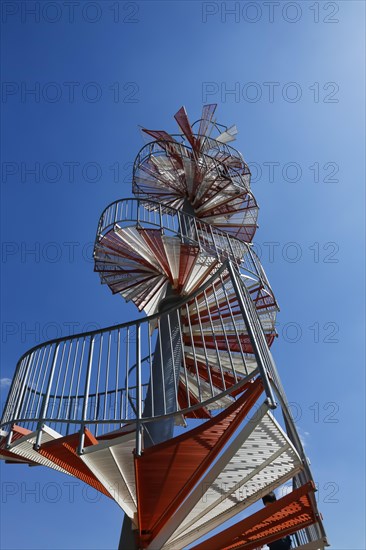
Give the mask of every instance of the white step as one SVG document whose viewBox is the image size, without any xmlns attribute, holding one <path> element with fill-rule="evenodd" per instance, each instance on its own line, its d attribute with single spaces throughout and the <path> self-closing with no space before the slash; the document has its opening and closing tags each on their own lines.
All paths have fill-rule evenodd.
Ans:
<svg viewBox="0 0 366 550">
<path fill-rule="evenodd" d="M 17 440 L 12 444 L 10 446 L 10 451 L 28 460 L 30 460 L 38 464 L 46 466 L 70 475 L 67 471 L 60 467 L 50 460 L 42 456 L 38 451 L 34 450 L 33 445 L 35 444 L 38 432 L 36 431 L 25 435 Z M 46 426 L 42 427 L 42 437 L 41 442 L 44 443 L 63 437 L 58 432 Z"/>
<path fill-rule="evenodd" d="M 84 453 L 81 458 L 110 494 L 115 501 L 124 511 L 129 517 L 134 518 L 137 512 L 136 499 L 135 479 L 133 450 L 135 448 L 136 436 L 135 432 L 109 440 L 104 440 L 98 444 L 85 448 Z"/>
<path fill-rule="evenodd" d="M 266 412 L 260 419 L 260 409 L 257 413 L 259 420 L 256 424 L 256 414 L 252 421 L 252 431 L 210 484 L 204 486 L 204 490 L 199 500 L 177 529 L 163 549 L 171 550 L 184 547 L 207 533 L 246 508 L 265 494 L 292 478 L 301 468 L 301 459 L 284 432 L 270 412 Z"/>
</svg>

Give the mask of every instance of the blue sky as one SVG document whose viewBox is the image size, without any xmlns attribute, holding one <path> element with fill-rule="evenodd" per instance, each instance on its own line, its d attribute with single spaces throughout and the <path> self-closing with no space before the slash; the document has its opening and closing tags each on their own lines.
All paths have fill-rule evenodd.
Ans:
<svg viewBox="0 0 366 550">
<path fill-rule="evenodd" d="M 137 310 L 101 286 L 90 257 L 99 214 L 110 201 L 131 195 L 131 163 L 143 143 L 138 125 L 175 132 L 174 114 L 184 103 L 192 120 L 198 119 L 203 102 L 218 103 L 218 122 L 229 125 L 236 122 L 240 133 L 236 145 L 253 169 L 252 188 L 261 207 L 255 243 L 279 303 L 279 337 L 273 347 L 278 369 L 293 407 L 319 489 L 318 496 L 332 548 L 336 550 L 364 550 L 364 388 L 364 89 L 364 3 L 351 1 L 274 3 L 232 2 L 82 2 L 73 9 L 61 2 L 39 2 L 39 13 L 29 13 L 35 2 L 2 2 L 2 280 L 2 336 L 1 379 L 11 378 L 19 355 L 36 343 L 49 338 L 137 318 Z M 117 505 L 73 479 L 45 469 L 1 465 L 1 547 L 5 549 L 115 549 L 123 516 Z M 0 398 L 6 400 L 6 380 Z"/>
</svg>

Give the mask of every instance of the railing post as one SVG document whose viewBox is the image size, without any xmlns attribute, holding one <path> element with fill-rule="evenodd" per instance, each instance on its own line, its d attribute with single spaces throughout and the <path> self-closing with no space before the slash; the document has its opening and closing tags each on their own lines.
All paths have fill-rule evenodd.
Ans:
<svg viewBox="0 0 366 550">
<path fill-rule="evenodd" d="M 43 404 L 42 404 L 40 417 L 37 428 L 37 432 L 36 441 L 34 445 L 34 449 L 38 451 L 40 447 L 41 443 L 42 432 L 43 420 L 46 414 L 48 406 L 51 388 L 56 365 L 59 348 L 59 343 L 57 343 L 55 347 L 50 374 L 49 377 L 46 393 L 43 400 Z"/>
<path fill-rule="evenodd" d="M 137 201 L 134 203 L 132 204 L 136 204 L 136 225 L 139 226 L 140 222 L 140 201 L 138 198 Z M 134 200 L 136 199 L 131 199 Z"/>
<path fill-rule="evenodd" d="M 30 357 L 34 355 L 32 354 L 27 356 L 25 368 L 21 370 L 19 369 L 16 376 L 20 376 L 24 374 L 23 381 L 20 386 L 19 396 L 17 402 L 16 408 L 14 413 L 12 416 L 12 420 L 16 420 L 18 415 L 19 410 L 22 402 L 22 398 L 24 394 L 25 388 L 26 383 L 28 375 L 28 369 L 30 361 Z M 7 447 L 10 446 L 11 441 L 12 437 L 12 429 L 10 426 L 6 443 Z M 7 403 L 4 409 L 4 413 L 7 409 L 7 405 L 12 406 L 12 400 L 9 399 L 10 391 L 7 402 Z M 14 391 L 14 398 L 16 394 Z"/>
<path fill-rule="evenodd" d="M 19 390 L 20 382 L 24 367 L 24 357 L 18 361 L 12 383 L 8 393 L 4 409 L 3 416 L 3 420 L 7 421 L 11 417 L 16 416 L 11 413 L 16 399 L 16 396 Z"/>
<path fill-rule="evenodd" d="M 160 227 L 162 231 L 163 229 L 162 213 L 162 208 L 160 203 L 159 205 L 159 211 Z"/>
<path fill-rule="evenodd" d="M 212 241 L 215 251 L 217 259 L 220 259 L 220 255 L 217 248 L 215 237 L 213 230 L 211 223 L 209 227 L 212 240 Z"/>
<path fill-rule="evenodd" d="M 228 244 L 229 244 L 230 252 L 232 256 L 232 260 L 236 262 L 234 263 L 237 263 L 237 260 L 232 246 L 231 237 L 229 236 L 227 236 Z"/>
<path fill-rule="evenodd" d="M 199 237 L 197 226 L 197 222 L 196 217 L 193 217 L 194 225 L 194 232 L 193 239 L 197 241 L 200 252 L 202 248 L 202 246 Z M 193 236 L 188 234 L 187 237 L 189 238 L 193 238 L 191 237 Z"/>
<path fill-rule="evenodd" d="M 276 402 L 270 383 L 266 364 L 259 347 L 260 342 L 258 342 L 250 316 L 243 302 L 242 293 L 237 281 L 235 272 L 230 261 L 228 263 L 228 268 L 229 272 L 235 292 L 238 298 L 239 306 L 245 322 L 250 340 L 252 345 L 254 354 L 256 358 L 259 370 L 261 376 L 269 407 L 273 409 L 277 407 Z M 263 341 L 265 339 L 263 333 Z"/>
<path fill-rule="evenodd" d="M 17 406 L 15 411 L 14 418 L 16 420 L 18 415 L 21 410 L 23 403 L 23 399 L 27 381 L 28 381 L 29 369 L 33 356 L 33 352 L 27 357 L 26 364 L 24 370 L 23 376 L 24 376 L 23 380 L 17 401 Z"/>
<path fill-rule="evenodd" d="M 137 392 L 136 415 L 136 455 L 140 457 L 142 450 L 142 427 L 141 423 L 142 413 L 142 392 L 141 369 L 141 345 L 140 341 L 141 333 L 141 327 L 139 322 L 136 326 L 136 382 Z"/>
<path fill-rule="evenodd" d="M 178 209 L 177 213 L 178 221 L 178 225 L 180 236 L 180 240 L 183 245 L 184 243 L 184 238 L 183 236 L 184 234 L 182 226 L 181 212 Z M 184 215 L 183 221 L 185 226 L 186 226 L 186 218 Z"/>
<path fill-rule="evenodd" d="M 89 349 L 87 369 L 85 382 L 84 395 L 83 407 L 82 414 L 82 422 L 80 430 L 80 437 L 79 441 L 78 454 L 82 454 L 83 450 L 85 434 L 84 433 L 85 423 L 87 419 L 87 411 L 89 396 L 89 390 L 90 384 L 92 363 L 93 359 L 94 341 L 94 336 L 91 336 L 91 339 Z"/>
</svg>

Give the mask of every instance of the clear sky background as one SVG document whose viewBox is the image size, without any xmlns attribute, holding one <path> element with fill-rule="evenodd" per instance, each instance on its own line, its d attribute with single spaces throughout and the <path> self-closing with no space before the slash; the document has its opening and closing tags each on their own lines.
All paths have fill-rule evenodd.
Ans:
<svg viewBox="0 0 366 550">
<path fill-rule="evenodd" d="M 280 305 L 279 336 L 272 349 L 318 484 L 318 500 L 332 547 L 336 550 L 364 550 L 365 457 L 364 452 L 364 268 L 364 65 L 365 4 L 361 1 L 313 2 L 102 2 L 39 2 L 39 13 L 31 14 L 34 2 L 2 2 L 2 277 L 2 312 L 1 399 L 4 403 L 17 360 L 24 351 L 45 339 L 137 318 L 137 310 L 101 285 L 90 257 L 99 215 L 107 204 L 118 198 L 131 196 L 131 163 L 143 143 L 138 126 L 176 131 L 173 115 L 184 103 L 192 121 L 199 117 L 203 103 L 218 103 L 218 121 L 228 125 L 236 123 L 240 131 L 236 145 L 253 169 L 252 187 L 261 208 L 255 244 Z M 117 546 L 123 514 L 116 504 L 68 476 L 45 469 L 1 465 L 1 549 L 113 549 Z"/>
</svg>

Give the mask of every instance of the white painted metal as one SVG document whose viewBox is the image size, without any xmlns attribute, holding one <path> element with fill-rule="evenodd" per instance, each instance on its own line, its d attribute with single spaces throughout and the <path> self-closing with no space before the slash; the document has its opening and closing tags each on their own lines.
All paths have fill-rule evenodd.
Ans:
<svg viewBox="0 0 366 550">
<path fill-rule="evenodd" d="M 135 447 L 136 435 L 134 431 L 121 437 L 101 442 L 99 444 L 91 446 L 85 448 L 83 453 L 80 457 L 97 478 L 111 495 L 114 500 L 124 511 L 129 517 L 134 518 L 137 511 L 133 451 Z"/>
<path fill-rule="evenodd" d="M 198 387 L 197 377 L 188 372 L 187 373 L 187 379 L 186 381 L 186 376 L 184 372 L 180 372 L 180 378 L 181 382 L 186 385 L 186 383 L 188 380 L 188 387 L 191 394 L 195 397 L 197 401 L 204 401 L 210 399 L 216 395 L 217 399 L 211 403 L 210 403 L 205 407 L 209 410 L 212 410 L 225 408 L 234 402 L 234 399 L 229 395 L 218 397 L 222 392 L 222 390 L 213 386 L 213 393 L 209 384 L 201 378 L 199 378 L 199 385 Z"/>
<path fill-rule="evenodd" d="M 192 394 L 199 403 L 212 399 L 208 409 L 225 408 L 233 402 L 233 397 L 222 394 L 229 384 L 237 382 L 257 369 L 263 381 L 267 399 L 258 412 L 229 442 L 149 548 L 180 549 L 221 524 L 300 471 L 301 460 L 293 445 L 268 411 L 268 406 L 274 407 L 273 386 L 280 388 L 268 348 L 265 333 L 274 334 L 276 303 L 264 272 L 240 226 L 249 226 L 249 234 L 256 224 L 258 209 L 254 197 L 249 193 L 250 172 L 241 155 L 226 144 L 236 138 L 237 129 L 232 125 L 215 139 L 198 135 L 194 146 L 188 131 L 188 144 L 173 141 L 149 144 L 139 153 L 134 168 L 134 183 L 150 189 L 153 196 L 166 196 L 158 202 L 149 202 L 147 198 L 116 201 L 106 208 L 99 223 L 95 251 L 96 264 L 104 282 L 149 315 L 156 312 L 170 282 L 175 290 L 181 281 L 182 243 L 190 244 L 194 262 L 181 290 L 181 296 L 192 293 L 219 270 L 220 278 L 187 305 L 188 321 L 181 316 L 179 347 L 186 342 L 180 379 L 187 392 L 188 411 Z M 50 346 L 42 375 L 38 371 L 36 389 L 30 381 L 34 362 L 34 379 L 40 355 L 39 348 L 22 357 L 10 394 L 3 422 L 9 427 L 11 419 L 27 422 L 28 404 L 38 396 L 36 411 L 31 419 L 40 427 L 45 421 L 59 420 L 53 415 L 54 407 L 66 405 L 66 412 L 60 423 L 61 428 L 78 427 L 77 419 L 81 421 L 80 452 L 83 444 L 83 428 L 90 419 L 97 432 L 99 419 L 108 432 L 107 412 L 113 404 L 112 426 L 119 426 L 123 420 L 136 419 L 137 434 L 141 433 L 143 395 L 147 378 L 141 375 L 141 333 L 143 323 L 136 325 L 136 365 L 130 363 L 130 323 L 127 329 L 125 387 L 121 387 L 120 355 L 124 328 L 118 328 L 117 349 L 111 338 L 115 331 L 109 329 L 108 352 L 103 356 L 101 338 L 92 332 L 77 336 L 68 395 L 64 394 L 72 342 L 67 349 L 66 339 L 57 339 L 44 347 Z M 137 507 L 133 451 L 140 453 L 139 440 L 133 432 L 84 448 L 81 458 L 127 514 L 135 520 Z M 68 473 L 34 450 L 41 443 L 59 438 L 60 434 L 46 427 L 22 437 L 11 445 L 11 451 L 19 456 L 19 460 L 29 460 Z M 159 231 L 167 262 L 161 262 L 146 237 L 148 231 Z M 150 369 L 152 331 L 159 322 L 157 317 L 146 323 L 149 340 Z M 249 334 L 256 359 L 244 352 L 243 337 Z M 62 395 L 58 396 L 58 385 L 63 373 L 64 355 L 68 356 Z M 105 391 L 99 391 L 99 379 L 106 363 Z M 94 342 L 99 345 L 98 374 L 95 373 Z M 324 547 L 316 541 L 298 548 L 314 550 Z M 213 126 L 211 106 L 206 111 L 210 117 L 202 127 Z M 85 377 L 84 396 L 79 395 L 79 384 Z M 177 211 L 187 202 L 191 202 L 189 210 Z M 205 367 L 208 381 L 198 377 Z M 88 358 L 87 367 L 83 366 L 84 348 Z M 74 370 L 77 377 L 77 388 L 73 388 Z M 61 359 L 57 355 L 62 340 L 63 344 Z M 78 356 L 78 343 L 82 341 L 82 353 Z M 78 409 L 82 402 L 83 408 L 81 420 Z M 169 330 L 170 342 L 173 350 L 173 335 Z M 52 381 L 58 368 L 57 383 Z M 221 374 L 222 388 L 216 378 Z M 245 283 L 244 291 L 240 292 L 241 282 Z M 233 375 L 232 379 L 224 376 L 225 372 Z M 309 537 L 317 540 L 318 533 Z"/>
<path fill-rule="evenodd" d="M 179 237 L 166 236 L 162 236 L 162 240 L 164 247 L 165 252 L 169 265 L 170 275 L 172 279 L 173 287 L 176 287 L 178 280 L 180 263 L 181 249 L 181 243 Z"/>
<path fill-rule="evenodd" d="M 236 125 L 233 125 L 230 127 L 225 131 L 220 134 L 220 135 L 216 137 L 216 141 L 220 142 L 225 143 L 232 141 L 234 141 L 238 132 Z"/>
<path fill-rule="evenodd" d="M 218 369 L 220 364 L 223 370 L 232 373 L 231 361 L 233 363 L 235 370 L 238 374 L 251 374 L 257 367 L 256 358 L 248 354 L 245 358 L 245 366 L 242 357 L 240 353 L 231 352 L 231 360 L 230 360 L 228 351 L 213 350 L 207 349 L 203 352 L 203 347 L 199 346 L 199 341 L 195 346 L 195 353 L 196 359 L 204 364 L 208 363 L 209 365 Z M 194 360 L 193 349 L 189 346 L 185 346 L 186 357 Z M 244 369 L 246 364 L 247 371 Z"/>
<path fill-rule="evenodd" d="M 265 401 L 256 413 L 245 423 L 245 420 L 242 426 L 238 428 L 235 435 L 222 453 L 201 478 L 182 505 L 170 519 L 149 546 L 147 550 L 158 550 L 164 548 L 168 540 L 171 540 L 191 511 L 198 503 L 207 490 L 215 481 L 219 475 L 243 444 L 268 410 L 268 405 Z"/>
<path fill-rule="evenodd" d="M 115 234 L 136 253 L 140 255 L 143 258 L 160 273 L 164 273 L 161 266 L 158 261 L 152 253 L 146 242 L 141 235 L 138 230 L 134 227 L 120 228 L 117 224 L 115 227 Z"/>
<path fill-rule="evenodd" d="M 14 453 L 27 460 L 30 460 L 38 464 L 46 466 L 70 475 L 68 472 L 50 460 L 43 456 L 37 451 L 33 449 L 33 446 L 36 442 L 38 431 L 36 431 L 25 435 L 17 440 L 11 445 L 9 450 Z M 42 443 L 46 443 L 48 441 L 52 441 L 61 437 L 62 435 L 47 426 L 43 426 L 41 430 L 42 434 Z"/>
<path fill-rule="evenodd" d="M 234 516 L 237 512 L 238 504 L 241 511 L 253 501 L 253 497 L 258 500 L 258 494 L 276 487 L 294 476 L 301 469 L 301 460 L 295 449 L 271 413 L 267 412 L 243 444 L 211 485 L 207 488 L 201 499 L 182 523 L 172 539 L 182 547 L 205 534 L 213 529 L 213 520 L 224 513 L 226 518 Z"/>
<path fill-rule="evenodd" d="M 219 266 L 216 267 L 217 262 L 217 258 L 206 253 L 198 255 L 190 274 L 184 286 L 183 291 L 185 294 L 189 294 L 198 288 L 199 284 L 204 282 L 204 280 L 208 278 L 209 275 L 215 273 Z"/>
</svg>

